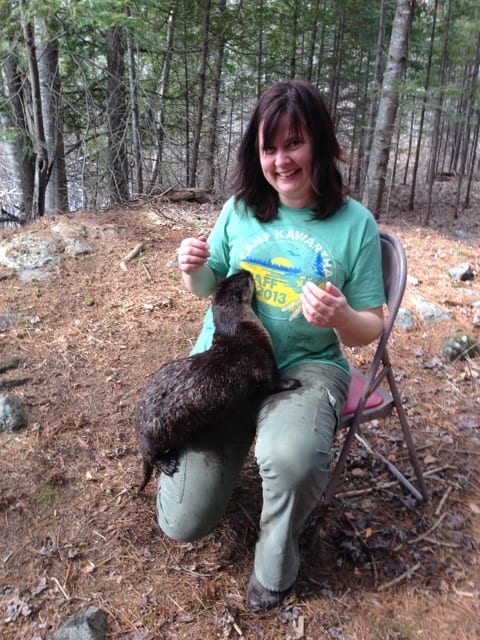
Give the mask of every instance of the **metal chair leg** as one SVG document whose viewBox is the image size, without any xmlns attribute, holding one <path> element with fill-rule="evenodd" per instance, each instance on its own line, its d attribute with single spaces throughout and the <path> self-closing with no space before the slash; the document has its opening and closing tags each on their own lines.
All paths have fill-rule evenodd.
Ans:
<svg viewBox="0 0 480 640">
<path fill-rule="evenodd" d="M 417 479 L 420 490 L 424 500 L 428 501 L 428 493 L 422 471 L 413 440 L 405 411 L 403 407 L 402 400 L 395 381 L 392 370 L 389 370 L 387 376 L 392 396 L 394 400 L 395 407 L 402 430 L 405 442 L 406 442 L 409 454 L 409 458 Z"/>
</svg>

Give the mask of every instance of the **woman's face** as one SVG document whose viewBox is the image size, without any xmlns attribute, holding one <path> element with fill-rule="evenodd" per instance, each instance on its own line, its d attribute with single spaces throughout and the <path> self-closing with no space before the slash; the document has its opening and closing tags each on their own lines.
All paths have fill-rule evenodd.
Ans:
<svg viewBox="0 0 480 640">
<path fill-rule="evenodd" d="M 264 148 L 263 131 L 263 121 L 260 125 L 258 134 L 259 144 L 260 163 L 265 179 L 277 191 L 281 203 L 292 208 L 309 208 L 315 203 L 315 195 L 311 185 L 310 173 L 313 154 L 312 143 L 310 139 L 306 134 L 294 135 L 290 124 L 286 118 L 281 118 L 279 125 L 270 146 Z"/>
</svg>

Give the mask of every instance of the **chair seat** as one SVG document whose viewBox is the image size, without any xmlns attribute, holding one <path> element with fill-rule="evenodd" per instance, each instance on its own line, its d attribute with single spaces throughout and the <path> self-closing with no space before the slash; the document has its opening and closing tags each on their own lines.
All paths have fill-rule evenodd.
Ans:
<svg viewBox="0 0 480 640">
<path fill-rule="evenodd" d="M 366 379 L 365 375 L 351 365 L 351 379 L 348 396 L 342 412 L 342 421 L 345 426 L 348 426 L 354 415 L 365 387 Z M 383 416 L 390 412 L 393 406 L 393 397 L 383 389 L 379 388 L 370 394 L 366 401 L 362 418 L 362 422 L 377 417 Z"/>
</svg>

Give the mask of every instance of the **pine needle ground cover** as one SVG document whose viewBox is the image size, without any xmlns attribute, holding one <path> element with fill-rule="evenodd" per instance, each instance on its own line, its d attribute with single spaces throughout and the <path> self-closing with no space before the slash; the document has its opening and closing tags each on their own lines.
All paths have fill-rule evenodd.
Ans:
<svg viewBox="0 0 480 640">
<path fill-rule="evenodd" d="M 478 336 L 472 303 L 480 298 L 480 232 L 475 216 L 478 205 L 450 223 L 444 211 L 425 229 L 406 211 L 401 190 L 391 200 L 389 213 L 380 225 L 397 233 L 406 248 L 410 277 L 403 306 L 413 309 L 418 294 L 447 310 L 448 318 L 426 327 L 419 320 L 411 331 L 397 329 L 390 349 L 432 498 L 426 506 L 414 502 L 377 461 L 356 447 L 332 505 L 319 528 L 314 515 L 302 538 L 303 567 L 292 595 L 278 611 L 254 615 L 245 608 L 245 590 L 251 568 L 261 501 L 259 480 L 253 457 L 249 458 L 224 519 L 211 535 L 193 544 L 174 543 L 159 532 L 155 519 L 155 482 L 138 498 L 135 489 L 141 478 L 141 464 L 134 437 L 133 414 L 136 399 L 147 377 L 165 361 L 187 354 L 194 341 L 207 303 L 185 292 L 176 264 L 175 250 L 183 236 L 209 231 L 219 207 L 189 203 L 143 202 L 100 213 L 84 212 L 36 221 L 27 232 L 57 238 L 76 235 L 91 246 L 92 252 L 74 257 L 64 253 L 45 278 L 21 282 L 10 269 L 0 268 L 0 314 L 14 313 L 15 322 L 0 329 L 0 358 L 15 358 L 18 366 L 0 375 L 0 383 L 23 381 L 7 390 L 21 397 L 30 408 L 30 425 L 22 432 L 0 435 L 0 636 L 5 640 L 42 640 L 73 614 L 94 604 L 108 613 L 108 638 L 208 640 L 218 638 L 381 640 L 470 639 L 478 633 L 480 513 L 479 459 L 480 361 L 473 358 L 448 364 L 439 356 L 443 340 L 460 328 Z M 384 455 L 408 466 L 404 448 L 374 423 L 366 433 Z M 454 283 L 445 270 L 458 262 L 470 262 L 477 275 L 471 283 Z M 360 367 L 371 355 L 368 348 L 353 350 L 350 355 Z M 3 241 L 25 230 L 2 230 Z M 143 247 L 125 260 L 141 242 Z"/>
</svg>

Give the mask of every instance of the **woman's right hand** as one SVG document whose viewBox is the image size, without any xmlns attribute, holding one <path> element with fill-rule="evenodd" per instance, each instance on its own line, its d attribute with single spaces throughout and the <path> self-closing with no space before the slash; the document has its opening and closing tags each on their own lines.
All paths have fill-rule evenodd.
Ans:
<svg viewBox="0 0 480 640">
<path fill-rule="evenodd" d="M 177 251 L 179 268 L 184 273 L 188 274 L 201 268 L 206 262 L 210 254 L 209 247 L 207 243 L 207 236 L 203 235 L 196 238 L 192 237 L 182 240 Z"/>
</svg>

